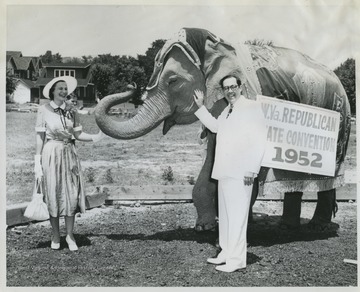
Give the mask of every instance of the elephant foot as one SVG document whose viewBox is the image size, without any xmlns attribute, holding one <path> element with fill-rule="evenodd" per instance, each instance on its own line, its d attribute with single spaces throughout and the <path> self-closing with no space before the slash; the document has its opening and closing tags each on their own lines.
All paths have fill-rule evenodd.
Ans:
<svg viewBox="0 0 360 292">
<path fill-rule="evenodd" d="M 336 192 L 335 189 L 319 192 L 317 194 L 317 199 L 318 197 L 316 208 L 313 217 L 310 222 L 309 224 L 314 225 L 325 225 L 331 222 L 332 216 L 334 216 L 334 218 L 338 208 L 336 201 Z"/>
<path fill-rule="evenodd" d="M 283 214 L 280 223 L 280 228 L 283 229 L 296 229 L 300 227 L 301 202 L 302 200 L 302 192 L 294 192 L 290 193 L 285 193 L 283 207 Z"/>
<path fill-rule="evenodd" d="M 194 230 L 198 232 L 207 231 L 217 231 L 218 224 L 217 223 L 215 220 L 211 221 L 202 221 L 198 220 L 196 223 Z"/>
<path fill-rule="evenodd" d="M 294 231 L 299 230 L 301 226 L 300 221 L 301 220 L 296 220 L 298 219 L 292 221 L 287 219 L 284 219 L 282 218 L 279 223 L 279 228 L 283 230 Z"/>
</svg>

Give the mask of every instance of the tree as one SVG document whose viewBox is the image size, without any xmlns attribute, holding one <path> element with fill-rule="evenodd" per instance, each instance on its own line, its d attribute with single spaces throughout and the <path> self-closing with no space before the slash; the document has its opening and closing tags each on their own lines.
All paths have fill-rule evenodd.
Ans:
<svg viewBox="0 0 360 292">
<path fill-rule="evenodd" d="M 135 83 L 137 84 L 138 88 L 143 88 L 146 84 L 144 69 L 139 66 L 139 62 L 135 58 L 127 56 L 122 56 L 107 54 L 99 55 L 93 59 L 92 74 L 93 78 L 93 82 L 96 86 L 98 91 L 102 96 L 125 91 L 128 84 Z M 140 99 L 141 95 L 140 89 L 134 96 L 132 102 L 136 104 L 142 103 Z"/>
<path fill-rule="evenodd" d="M 348 59 L 333 71 L 337 75 L 341 82 L 344 88 L 350 103 L 351 111 L 351 113 L 355 115 L 356 113 L 356 98 L 355 77 L 355 60 L 351 58 L 348 58 Z"/>
<path fill-rule="evenodd" d="M 93 61 L 93 57 L 91 55 L 85 56 L 86 55 L 82 56 L 82 59 L 83 63 L 92 63 Z"/>
<path fill-rule="evenodd" d="M 9 102 L 10 100 L 10 95 L 16 90 L 17 84 L 17 80 L 10 75 L 10 70 L 7 70 L 6 75 L 6 102 Z"/>
<path fill-rule="evenodd" d="M 135 58 L 130 56 L 123 55 L 123 56 L 107 54 L 98 55 L 97 57 L 93 58 L 89 56 L 82 56 L 83 60 L 92 60 L 92 69 L 93 83 L 96 85 L 97 89 L 101 96 L 105 96 L 111 94 L 125 91 L 127 86 L 132 83 L 136 83 L 138 89 L 131 101 L 135 104 L 142 104 L 141 96 L 148 81 L 149 81 L 153 71 L 155 56 L 165 43 L 165 40 L 160 39 L 153 42 L 144 55 L 139 55 Z"/>
<path fill-rule="evenodd" d="M 17 81 L 16 79 L 9 76 L 6 76 L 6 93 L 11 94 L 16 90 L 17 85 Z"/>
<path fill-rule="evenodd" d="M 92 81 L 96 86 L 97 90 L 101 95 L 102 97 L 108 95 L 109 90 L 108 89 L 109 86 L 112 81 L 112 69 L 110 65 L 104 64 L 96 64 L 92 66 L 91 71 L 92 77 Z"/>
<path fill-rule="evenodd" d="M 133 104 L 141 104 L 141 96 L 142 90 L 146 84 L 146 79 L 144 69 L 139 66 L 138 60 L 130 56 L 121 56 L 116 62 L 114 69 L 113 77 L 116 81 L 109 90 L 112 94 L 112 91 L 118 92 L 125 91 L 128 84 L 135 83 L 137 84 L 138 89 L 132 100 Z"/>
<path fill-rule="evenodd" d="M 156 55 L 163 46 L 165 44 L 166 40 L 162 39 L 157 39 L 159 40 L 156 40 L 152 43 L 150 48 L 148 48 L 144 55 L 138 55 L 137 58 L 139 62 L 140 67 L 144 67 L 145 77 L 148 82 L 153 72 L 154 64 L 154 62 Z"/>
<path fill-rule="evenodd" d="M 78 57 L 70 57 L 62 60 L 64 64 L 65 63 L 81 64 L 83 64 L 84 63 L 83 59 Z"/>
<path fill-rule="evenodd" d="M 60 54 L 58 53 L 57 52 L 54 56 L 50 50 L 48 50 L 44 55 L 40 55 L 41 61 L 46 64 L 53 63 L 62 63 L 62 58 Z"/>
<path fill-rule="evenodd" d="M 99 55 L 93 59 L 93 64 L 98 64 L 109 65 L 113 67 L 116 63 L 120 56 L 117 55 L 113 56 L 110 54 L 101 54 L 103 55 Z"/>
</svg>

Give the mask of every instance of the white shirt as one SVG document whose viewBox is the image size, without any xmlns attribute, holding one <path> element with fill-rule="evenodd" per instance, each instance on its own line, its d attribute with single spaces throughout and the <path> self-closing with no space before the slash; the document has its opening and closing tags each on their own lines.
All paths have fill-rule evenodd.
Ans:
<svg viewBox="0 0 360 292">
<path fill-rule="evenodd" d="M 227 117 L 231 105 L 228 105 L 216 120 L 208 111 L 204 105 L 194 113 L 206 127 L 215 134 L 217 132 L 214 168 L 213 166 L 212 178 L 217 179 L 228 177 L 237 178 L 243 178 L 246 172 L 258 173 L 260 169 L 263 155 L 265 150 L 266 132 L 266 128 L 264 116 L 261 107 L 261 102 L 247 99 L 242 95 L 234 104 L 231 114 Z"/>
</svg>

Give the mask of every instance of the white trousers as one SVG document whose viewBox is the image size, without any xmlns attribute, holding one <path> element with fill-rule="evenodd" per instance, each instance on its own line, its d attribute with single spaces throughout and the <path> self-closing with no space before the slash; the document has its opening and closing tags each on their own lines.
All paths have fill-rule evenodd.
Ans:
<svg viewBox="0 0 360 292">
<path fill-rule="evenodd" d="M 218 196 L 219 218 L 219 244 L 222 250 L 218 256 L 218 258 L 226 259 L 225 260 L 227 264 L 242 268 L 246 267 L 247 251 L 247 242 L 246 238 L 247 234 L 247 227 L 249 210 L 252 190 L 252 185 L 246 186 L 243 179 L 226 178 L 218 180 Z"/>
</svg>

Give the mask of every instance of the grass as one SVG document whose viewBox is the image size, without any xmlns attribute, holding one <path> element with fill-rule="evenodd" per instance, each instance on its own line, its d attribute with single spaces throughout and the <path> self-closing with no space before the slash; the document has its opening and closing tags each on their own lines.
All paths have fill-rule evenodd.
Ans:
<svg viewBox="0 0 360 292">
<path fill-rule="evenodd" d="M 173 173 L 173 184 L 190 184 L 194 182 L 188 177 L 197 177 L 202 164 L 201 154 L 202 150 L 197 143 L 196 135 L 201 123 L 197 122 L 193 124 L 173 127 L 166 136 L 162 135 L 162 125 L 145 136 L 132 140 L 118 140 L 108 137 L 96 143 L 76 142 L 77 151 L 81 161 L 85 182 L 87 188 L 109 183 L 120 185 L 141 185 L 164 184 L 163 173 L 165 169 L 171 168 Z M 33 174 L 35 147 L 35 129 L 36 113 L 6 112 L 6 125 L 7 163 L 6 167 L 7 179 L 7 205 L 31 200 L 34 172 Z M 85 133 L 98 133 L 98 128 L 94 116 L 84 115 L 80 119 Z"/>
<path fill-rule="evenodd" d="M 108 137 L 97 143 L 76 142 L 78 152 L 84 173 L 85 184 L 87 188 L 109 183 L 113 183 L 119 186 L 162 185 L 166 183 L 177 184 L 194 185 L 202 164 L 202 148 L 198 145 L 196 135 L 201 123 L 197 122 L 190 125 L 174 126 L 166 136 L 162 135 L 162 125 L 146 135 L 133 140 L 118 140 Z M 34 128 L 36 117 L 35 113 L 6 112 L 6 148 L 7 159 L 6 164 L 7 182 L 7 205 L 31 200 L 34 173 L 33 172 L 35 148 L 35 132 Z M 350 140 L 348 148 L 345 166 L 346 170 L 356 169 L 356 126 L 352 125 Z M 90 133 L 97 133 L 98 129 L 93 116 L 85 115 L 80 118 L 85 132 Z M 169 172 L 164 174 L 170 167 L 171 175 Z"/>
</svg>

